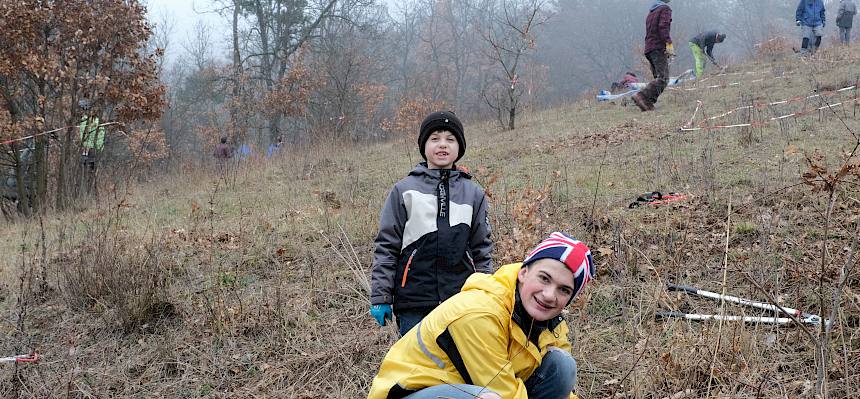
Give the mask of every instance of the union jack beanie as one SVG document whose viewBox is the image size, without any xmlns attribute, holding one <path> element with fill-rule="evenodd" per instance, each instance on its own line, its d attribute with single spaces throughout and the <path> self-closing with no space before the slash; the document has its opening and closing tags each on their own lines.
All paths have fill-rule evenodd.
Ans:
<svg viewBox="0 0 860 399">
<path fill-rule="evenodd" d="M 548 258 L 557 260 L 564 264 L 573 272 L 574 278 L 572 301 L 582 290 L 596 275 L 596 268 L 589 248 L 583 243 L 564 233 L 558 232 L 553 232 L 530 252 L 523 262 L 524 267 L 539 259 Z"/>
</svg>

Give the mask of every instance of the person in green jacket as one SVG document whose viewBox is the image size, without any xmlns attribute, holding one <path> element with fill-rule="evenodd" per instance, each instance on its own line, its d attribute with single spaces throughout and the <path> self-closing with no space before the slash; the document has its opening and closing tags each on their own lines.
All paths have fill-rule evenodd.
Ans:
<svg viewBox="0 0 860 399">
<path fill-rule="evenodd" d="M 468 278 L 461 291 L 435 308 L 402 337 L 387 353 L 371 386 L 368 399 L 468 399 L 525 399 L 529 398 L 568 399 L 578 398 L 573 392 L 576 380 L 576 362 L 570 352 L 571 344 L 568 338 L 568 325 L 561 313 L 595 277 L 595 265 L 588 246 L 563 233 L 554 232 L 529 253 L 523 262 L 505 265 L 493 274 L 475 273 Z"/>
<path fill-rule="evenodd" d="M 96 159 L 98 154 L 104 150 L 105 130 L 100 124 L 98 116 L 94 116 L 88 115 L 91 109 L 91 105 L 88 100 L 83 99 L 79 101 L 79 106 L 83 113 L 79 126 L 79 137 L 81 145 L 81 149 L 82 163 L 91 169 L 95 168 Z"/>
</svg>

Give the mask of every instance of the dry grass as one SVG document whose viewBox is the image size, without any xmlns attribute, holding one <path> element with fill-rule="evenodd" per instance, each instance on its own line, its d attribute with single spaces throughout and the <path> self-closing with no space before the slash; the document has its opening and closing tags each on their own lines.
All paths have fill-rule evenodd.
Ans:
<svg viewBox="0 0 860 399">
<path fill-rule="evenodd" d="M 708 116 L 751 102 L 774 101 L 857 80 L 850 58 L 860 57 L 856 47 L 850 52 L 828 51 L 811 63 L 788 59 L 738 66 L 733 71 L 766 71 L 765 77 L 789 72 L 791 77 L 704 91 L 669 91 L 652 114 L 586 100 L 521 116 L 522 126 L 514 132 L 493 132 L 491 123 L 468 125 L 469 148 L 464 162 L 491 194 L 498 259 L 520 259 L 535 239 L 552 230 L 566 230 L 588 242 L 598 255 L 599 279 L 569 315 L 582 397 L 631 398 L 702 397 L 708 392 L 719 397 L 813 397 L 816 378 L 815 344 L 802 329 L 726 323 L 718 334 L 717 324 L 654 320 L 655 311 L 672 309 L 716 313 L 720 304 L 665 291 L 666 281 L 720 291 L 724 256 L 728 255 L 728 293 L 766 301 L 765 292 L 786 306 L 829 313 L 829 299 L 822 300 L 817 281 L 832 290 L 848 251 L 860 209 L 856 184 L 843 185 L 827 236 L 824 227 L 826 197 L 798 185 L 807 167 L 804 156 L 817 147 L 834 163 L 855 141 L 845 127 L 858 131 L 860 116 L 852 107 L 817 113 L 749 131 L 723 130 L 678 133 L 701 99 Z M 0 368 L 0 397 L 362 397 L 396 332 L 378 327 L 367 314 L 366 281 L 380 206 L 388 189 L 418 161 L 413 138 L 381 144 L 346 149 L 333 145 L 293 149 L 274 162 L 246 165 L 225 183 L 202 171 L 136 187 L 133 193 L 78 214 L 52 215 L 40 223 L 7 224 L 0 233 L 0 311 L 0 354 L 9 355 L 37 348 L 44 358 L 40 364 Z M 849 397 L 860 373 L 860 274 L 855 269 L 847 281 L 827 367 L 830 397 Z M 656 190 L 687 192 L 694 199 L 674 206 L 630 210 L 625 207 L 639 193 Z M 713 77 L 709 85 L 752 80 L 761 75 Z M 727 255 L 724 246 L 729 195 L 734 208 Z M 767 112 L 793 112 L 815 104 L 793 103 Z M 727 314 L 759 314 L 747 309 L 727 305 Z M 733 115 L 725 119 L 736 124 L 751 115 Z M 820 268 L 823 244 L 829 247 L 824 269 Z"/>
</svg>

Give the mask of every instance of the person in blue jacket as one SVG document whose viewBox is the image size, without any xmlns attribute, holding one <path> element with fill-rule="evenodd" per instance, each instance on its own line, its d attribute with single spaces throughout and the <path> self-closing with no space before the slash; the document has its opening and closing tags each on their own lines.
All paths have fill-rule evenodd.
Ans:
<svg viewBox="0 0 860 399">
<path fill-rule="evenodd" d="M 808 54 L 814 54 L 820 45 L 826 21 L 825 16 L 825 7 L 822 0 L 801 0 L 798 5 L 796 11 L 796 25 L 802 27 L 802 36 L 801 53 L 805 55 Z"/>
</svg>

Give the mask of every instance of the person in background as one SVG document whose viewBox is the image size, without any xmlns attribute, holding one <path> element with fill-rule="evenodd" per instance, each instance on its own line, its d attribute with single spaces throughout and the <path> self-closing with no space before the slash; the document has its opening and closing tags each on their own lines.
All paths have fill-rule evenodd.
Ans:
<svg viewBox="0 0 860 399">
<path fill-rule="evenodd" d="M 237 151 L 239 157 L 239 161 L 248 161 L 250 160 L 253 153 L 252 147 L 247 144 L 243 143 L 239 147 Z"/>
<path fill-rule="evenodd" d="M 670 34 L 672 18 L 672 11 L 668 4 L 670 0 L 658 0 L 651 7 L 646 18 L 646 32 L 644 53 L 649 62 L 652 74 L 654 78 L 646 87 L 632 97 L 633 101 L 643 112 L 653 110 L 658 98 L 665 89 L 668 83 L 669 73 L 669 57 L 675 57 L 675 52 Z"/>
<path fill-rule="evenodd" d="M 216 166 L 219 174 L 225 176 L 228 170 L 228 165 L 229 161 L 233 156 L 234 150 L 232 145 L 228 144 L 228 140 L 227 137 L 221 137 L 213 152 L 213 156 L 216 162 Z"/>
<path fill-rule="evenodd" d="M 267 149 L 266 158 L 270 158 L 278 153 L 282 146 L 283 142 L 283 138 L 279 135 L 274 143 L 271 143 Z"/>
<path fill-rule="evenodd" d="M 725 42 L 726 34 L 715 31 L 709 31 L 698 34 L 690 40 L 689 44 L 694 60 L 694 74 L 697 79 L 702 79 L 705 67 L 705 56 L 719 69 L 719 65 L 713 56 L 712 52 L 715 44 Z"/>
<path fill-rule="evenodd" d="M 94 170 L 96 165 L 97 156 L 103 151 L 105 139 L 105 127 L 100 125 L 100 121 L 98 116 L 89 115 L 91 108 L 90 101 L 83 99 L 78 102 L 82 112 L 81 119 L 79 125 L 79 137 L 81 144 L 81 151 L 82 163 L 90 170 Z"/>
<path fill-rule="evenodd" d="M 837 14 L 836 23 L 839 30 L 839 34 L 840 42 L 844 45 L 848 45 L 850 42 L 851 30 L 853 23 L 853 19 L 857 12 L 857 7 L 853 0 L 841 0 Z"/>
<path fill-rule="evenodd" d="M 825 7 L 822 0 L 800 0 L 796 10 L 796 25 L 802 27 L 802 33 L 801 54 L 806 55 L 814 54 L 819 47 L 821 43 L 824 28 L 826 23 L 825 14 Z"/>
<path fill-rule="evenodd" d="M 639 80 L 635 73 L 629 71 L 626 72 L 621 81 L 612 83 L 611 88 L 613 92 L 620 89 L 627 89 L 631 88 L 630 84 L 635 83 L 639 83 Z"/>
<path fill-rule="evenodd" d="M 82 179 L 82 185 L 88 193 L 97 193 L 98 186 L 97 181 L 97 170 L 99 158 L 103 152 L 105 143 L 105 128 L 101 124 L 98 115 L 91 115 L 91 103 L 85 99 L 81 99 L 79 104 L 82 114 L 79 126 L 79 137 L 81 149 L 81 163 L 83 168 Z"/>
</svg>

